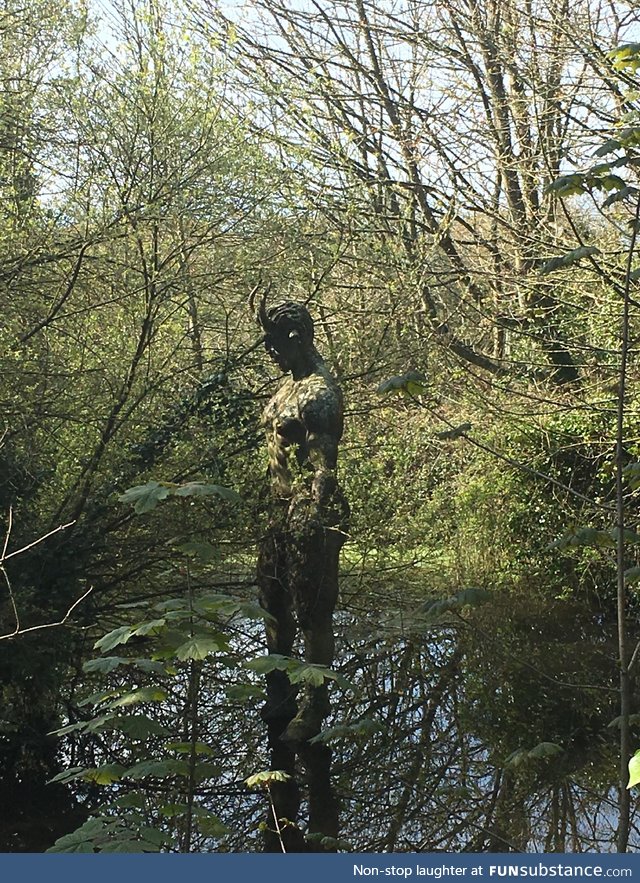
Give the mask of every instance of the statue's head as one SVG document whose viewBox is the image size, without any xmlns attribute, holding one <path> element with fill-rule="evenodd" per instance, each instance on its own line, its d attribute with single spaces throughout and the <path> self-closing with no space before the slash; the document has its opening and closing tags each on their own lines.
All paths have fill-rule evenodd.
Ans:
<svg viewBox="0 0 640 883">
<path fill-rule="evenodd" d="M 264 341 L 266 351 L 273 360 L 284 371 L 292 370 L 295 364 L 313 347 L 314 331 L 313 321 L 305 305 L 291 301 L 286 301 L 269 308 L 265 305 L 268 289 L 262 297 L 255 314 L 258 323 L 265 332 Z"/>
</svg>

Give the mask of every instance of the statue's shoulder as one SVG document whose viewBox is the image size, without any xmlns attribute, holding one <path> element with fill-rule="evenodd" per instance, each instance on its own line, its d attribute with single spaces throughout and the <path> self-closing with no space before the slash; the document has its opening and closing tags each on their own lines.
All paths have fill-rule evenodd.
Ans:
<svg viewBox="0 0 640 883">
<path fill-rule="evenodd" d="M 310 431 L 334 434 L 342 434 L 343 406 L 342 393 L 337 383 L 328 371 L 324 370 L 313 374 L 298 381 L 298 406 L 302 420 Z"/>
</svg>

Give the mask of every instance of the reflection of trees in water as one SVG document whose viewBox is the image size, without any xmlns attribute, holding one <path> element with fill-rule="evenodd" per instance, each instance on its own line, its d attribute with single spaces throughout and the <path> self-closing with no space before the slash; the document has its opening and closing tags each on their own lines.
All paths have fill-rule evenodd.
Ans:
<svg viewBox="0 0 640 883">
<path fill-rule="evenodd" d="M 614 850 L 617 813 L 614 783 L 617 758 L 616 732 L 607 726 L 617 714 L 615 683 L 615 647 L 604 628 L 571 605 L 529 602 L 509 609 L 506 601 L 492 603 L 470 618 L 472 625 L 439 629 L 399 640 L 390 630 L 385 641 L 351 640 L 345 669 L 364 691 L 360 703 L 349 707 L 350 720 L 363 715 L 379 720 L 385 728 L 362 745 L 352 745 L 337 754 L 338 788 L 343 800 L 343 836 L 359 850 L 552 851 Z M 366 633 L 362 620 L 345 629 L 345 634 Z M 640 842 L 636 823 L 631 844 Z"/>
<path fill-rule="evenodd" d="M 616 731 L 607 726 L 617 715 L 615 676 L 613 626 L 591 618 L 572 603 L 495 597 L 480 609 L 430 625 L 420 625 L 414 609 L 402 617 L 355 610 L 376 580 L 365 575 L 356 596 L 346 579 L 342 601 L 354 612 L 339 611 L 335 618 L 338 667 L 359 690 L 356 696 L 332 686 L 333 717 L 326 722 L 334 731 L 334 782 L 340 801 L 341 836 L 356 851 L 614 851 L 618 799 L 614 787 L 617 757 Z M 260 851 L 264 796 L 246 790 L 244 778 L 269 766 L 260 713 L 262 677 L 207 659 L 202 664 L 198 738 L 213 750 L 209 759 L 220 773 L 197 786 L 197 800 L 219 816 L 232 832 L 224 841 L 230 851 Z M 261 622 L 233 624 L 232 650 L 246 660 L 265 653 Z M 111 733 L 108 739 L 77 744 L 72 762 L 97 766 L 125 749 Z M 168 701 L 149 712 L 170 726 L 185 703 L 187 676 L 174 680 Z M 157 794 L 171 790 L 170 781 L 132 785 Z M 200 852 L 218 848 L 217 842 L 201 836 L 192 846 Z M 633 822 L 631 849 L 640 844 L 637 820 Z M 85 799 L 102 801 L 103 797 L 90 790 Z M 235 702 L 232 692 L 244 689 L 245 697 Z M 301 817 L 306 818 L 304 778 Z M 253 589 L 237 586 L 242 594 Z"/>
</svg>

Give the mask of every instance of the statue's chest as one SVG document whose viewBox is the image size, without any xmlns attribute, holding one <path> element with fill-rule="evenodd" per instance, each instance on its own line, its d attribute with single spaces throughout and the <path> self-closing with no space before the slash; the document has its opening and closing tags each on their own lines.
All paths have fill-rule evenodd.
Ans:
<svg viewBox="0 0 640 883">
<path fill-rule="evenodd" d="M 278 431 L 281 427 L 294 421 L 301 422 L 298 390 L 295 384 L 287 382 L 280 388 L 267 405 L 263 413 L 263 421 L 267 430 Z"/>
<path fill-rule="evenodd" d="M 304 409 L 314 398 L 318 393 L 318 389 L 323 388 L 322 379 L 314 376 L 297 381 L 288 380 L 283 384 L 270 401 L 263 412 L 263 422 L 268 433 L 277 444 L 287 446 L 291 444 L 303 445 L 307 430 L 303 414 Z"/>
</svg>

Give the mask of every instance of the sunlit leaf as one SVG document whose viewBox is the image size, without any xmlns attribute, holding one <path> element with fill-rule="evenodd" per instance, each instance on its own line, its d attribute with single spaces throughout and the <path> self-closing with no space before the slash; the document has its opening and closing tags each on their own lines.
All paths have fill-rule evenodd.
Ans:
<svg viewBox="0 0 640 883">
<path fill-rule="evenodd" d="M 637 751 L 631 759 L 630 759 L 628 767 L 629 771 L 629 780 L 627 785 L 627 789 L 634 787 L 640 783 L 640 751 Z"/>
<path fill-rule="evenodd" d="M 209 636 L 195 636 L 191 637 L 177 648 L 175 652 L 176 657 L 183 661 L 188 659 L 199 660 L 205 659 L 209 655 L 224 650 L 228 649 L 228 640 L 224 635 L 218 634 Z"/>
<path fill-rule="evenodd" d="M 123 707 L 143 702 L 157 702 L 165 700 L 167 695 L 165 690 L 155 687 L 150 686 L 136 689 L 124 695 L 113 701 L 110 705 L 111 708 Z"/>
<path fill-rule="evenodd" d="M 258 788 L 267 787 L 275 782 L 284 782 L 290 780 L 291 776 L 285 772 L 280 770 L 276 770 L 272 771 L 263 771 L 249 777 L 245 780 L 245 784 L 250 788 Z"/>
<path fill-rule="evenodd" d="M 99 785 L 107 785 L 120 780 L 125 771 L 125 767 L 117 763 L 106 764 L 96 768 L 86 770 L 82 777 Z"/>
<path fill-rule="evenodd" d="M 150 481 L 143 485 L 137 486 L 130 488 L 118 497 L 120 502 L 134 504 L 134 511 L 138 514 L 144 514 L 154 509 L 160 501 L 168 497 L 172 490 L 166 484 L 162 484 L 156 481 Z"/>
<path fill-rule="evenodd" d="M 392 392 L 397 392 L 412 396 L 422 395 L 427 391 L 426 382 L 427 378 L 423 373 L 415 371 L 409 371 L 402 375 L 394 376 L 379 384 L 377 388 L 377 393 L 383 395 Z"/>
</svg>

